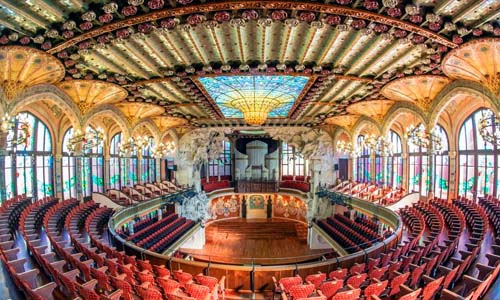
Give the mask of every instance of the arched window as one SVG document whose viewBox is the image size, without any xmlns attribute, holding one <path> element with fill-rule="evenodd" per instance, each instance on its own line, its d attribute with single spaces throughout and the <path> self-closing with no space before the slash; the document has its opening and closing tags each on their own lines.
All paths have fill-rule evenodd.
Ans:
<svg viewBox="0 0 500 300">
<path fill-rule="evenodd" d="M 359 182 L 371 182 L 370 166 L 371 168 L 370 153 L 371 152 L 369 148 L 365 146 L 364 141 L 365 137 L 363 135 L 359 135 L 357 139 L 357 146 L 360 151 L 360 155 L 357 159 L 357 170 L 356 174 L 357 176 L 356 180 Z"/>
<path fill-rule="evenodd" d="M 138 154 L 136 149 L 135 149 L 131 151 L 131 155 L 128 167 L 129 167 L 128 172 L 129 186 L 134 186 L 139 183 L 138 182 Z"/>
<path fill-rule="evenodd" d="M 62 152 L 62 181 L 63 185 L 62 187 L 63 195 L 64 199 L 75 198 L 77 197 L 76 192 L 76 162 L 75 157 L 70 155 L 70 152 L 67 147 L 70 138 L 74 135 L 74 131 L 72 127 L 65 131 L 63 139 Z"/>
<path fill-rule="evenodd" d="M 120 156 L 119 146 L 121 142 L 122 138 L 121 133 L 116 133 L 112 138 L 110 144 L 110 153 L 109 184 L 109 188 L 114 189 L 120 190 L 122 185 L 126 182 L 126 170 L 124 170 L 125 163 L 124 162 L 125 159 Z"/>
<path fill-rule="evenodd" d="M 441 139 L 443 148 L 441 153 L 434 156 L 435 161 L 434 166 L 434 196 L 443 199 L 447 199 L 448 195 L 449 169 L 449 146 L 448 137 L 443 127 L 437 124 L 437 130 L 436 132 Z"/>
<path fill-rule="evenodd" d="M 17 115 L 15 121 L 14 128 L 10 130 L 7 139 L 10 140 L 16 140 L 20 134 L 22 123 L 25 122 L 31 127 L 31 135 L 26 142 L 13 147 L 8 145 L 9 155 L 5 157 L 5 169 L 6 189 L 7 198 L 17 195 L 23 194 L 34 197 L 36 199 L 54 195 L 53 186 L 53 172 L 52 139 L 49 131 L 46 125 L 41 121 L 30 113 L 25 112 Z"/>
<path fill-rule="evenodd" d="M 403 172 L 402 149 L 402 144 L 400 136 L 395 132 L 391 130 L 388 134 L 387 138 L 390 142 L 392 147 L 392 153 L 393 155 L 387 158 L 386 181 L 388 186 L 395 188 L 401 187 L 402 183 Z"/>
<path fill-rule="evenodd" d="M 155 158 L 153 158 L 152 151 L 153 146 L 154 142 L 154 138 L 149 136 L 148 141 L 148 147 L 144 148 L 142 152 L 141 167 L 141 180 L 143 183 L 150 182 L 154 182 L 156 179 L 156 165 Z"/>
<path fill-rule="evenodd" d="M 487 194 L 497 195 L 499 191 L 496 184 L 499 170 L 497 170 L 498 165 L 497 160 L 500 153 L 499 148 L 491 144 L 484 141 L 479 133 L 479 125 L 481 118 L 490 111 L 487 109 L 480 109 L 472 114 L 462 125 L 459 134 L 458 148 L 459 160 L 459 186 L 458 191 L 459 195 L 464 195 L 473 198 Z"/>
<path fill-rule="evenodd" d="M 282 158 L 281 162 L 282 164 L 282 176 L 304 176 L 305 172 L 307 169 L 306 163 L 302 155 L 296 153 L 294 148 L 286 143 L 282 142 L 281 154 Z"/>
<path fill-rule="evenodd" d="M 222 151 L 220 155 L 218 160 L 211 161 L 209 164 L 209 176 L 230 176 L 231 174 L 231 145 L 229 141 L 223 141 Z"/>
<path fill-rule="evenodd" d="M 428 188 L 430 183 L 429 164 L 428 160 L 429 156 L 427 149 L 419 146 L 417 146 L 412 143 L 408 143 L 409 149 L 409 191 L 419 192 L 423 196 L 427 196 L 429 188 Z"/>
<path fill-rule="evenodd" d="M 93 192 L 97 192 L 104 193 L 104 164 L 103 147 L 101 142 L 100 144 L 91 148 L 85 151 L 85 155 L 82 159 L 82 178 L 81 180 L 83 196 L 91 196 Z M 94 128 L 90 126 L 90 131 L 96 134 L 98 133 Z"/>
</svg>

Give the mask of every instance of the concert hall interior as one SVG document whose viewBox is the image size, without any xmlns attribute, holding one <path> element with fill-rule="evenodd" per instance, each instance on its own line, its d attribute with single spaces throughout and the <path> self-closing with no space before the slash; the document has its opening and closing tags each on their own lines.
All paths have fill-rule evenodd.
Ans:
<svg viewBox="0 0 500 300">
<path fill-rule="evenodd" d="M 500 15 L 500 0 L 4 0 L 0 0 L 0 299 L 61 300 L 275 300 L 459 300 L 500 299 Z"/>
</svg>

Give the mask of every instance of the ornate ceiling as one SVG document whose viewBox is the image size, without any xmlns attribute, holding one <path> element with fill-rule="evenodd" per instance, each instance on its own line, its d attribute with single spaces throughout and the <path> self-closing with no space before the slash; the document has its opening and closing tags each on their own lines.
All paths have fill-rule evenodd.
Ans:
<svg viewBox="0 0 500 300">
<path fill-rule="evenodd" d="M 485 81 L 483 69 L 491 66 L 478 63 L 481 58 L 466 56 L 469 48 L 458 45 L 478 38 L 500 36 L 500 1 L 488 0 L 360 0 L 280 1 L 146 0 L 84 1 L 34 0 L 30 1 L 0 0 L 0 45 L 20 45 L 38 49 L 57 58 L 54 68 L 64 68 L 62 75 L 53 70 L 48 76 L 65 80 L 58 84 L 65 90 L 70 86 L 73 91 L 70 96 L 78 103 L 81 92 L 75 90 L 75 80 L 97 80 L 120 85 L 128 94 L 122 98 L 117 86 L 113 89 L 121 96 L 94 100 L 91 107 L 100 103 L 120 103 L 119 108 L 125 112 L 137 112 L 132 118 L 169 117 L 173 120 L 161 122 L 175 126 L 236 126 L 245 124 L 243 119 L 225 118 L 212 98 L 199 83 L 200 78 L 242 75 L 299 75 L 307 78 L 308 82 L 284 118 L 267 118 L 266 125 L 297 125 L 342 124 L 347 127 L 354 118 L 343 118 L 351 104 L 384 99 L 380 89 L 389 82 L 411 83 L 414 75 L 434 75 Z M 454 62 L 459 59 L 476 70 L 477 75 L 459 71 Z M 6 56 L 0 52 L 0 70 L 5 71 Z M 445 71 L 441 70 L 441 61 L 447 53 Z M 419 101 L 414 99 L 403 99 L 400 95 L 390 100 Z M 364 114 L 378 114 L 375 107 Z M 489 53 L 498 52 L 498 48 L 489 48 Z M 137 103 L 133 110 L 124 107 Z M 429 76 L 429 82 L 440 83 Z M 418 89 L 425 85 L 418 81 Z M 5 73 L 2 86 L 6 85 Z"/>
</svg>

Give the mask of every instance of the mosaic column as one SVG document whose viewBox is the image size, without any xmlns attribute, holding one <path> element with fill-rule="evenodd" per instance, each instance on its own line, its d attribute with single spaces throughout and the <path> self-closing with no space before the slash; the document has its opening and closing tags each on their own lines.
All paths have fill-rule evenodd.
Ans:
<svg viewBox="0 0 500 300">
<path fill-rule="evenodd" d="M 8 133 L 6 132 L 0 132 L 0 201 L 2 202 L 6 200 L 7 199 L 7 195 L 6 190 L 7 190 L 5 177 L 5 157 L 9 154 L 7 150 L 7 137 Z"/>
<path fill-rule="evenodd" d="M 434 189 L 435 171 L 434 173 L 435 165 L 434 167 L 435 161 L 435 156 L 432 151 L 433 146 L 431 142 L 431 146 L 429 150 L 428 148 L 428 168 L 427 173 L 428 171 L 427 178 L 429 185 L 428 183 L 428 188 L 427 199 L 431 199 L 434 198 Z"/>
<path fill-rule="evenodd" d="M 104 183 L 103 189 L 106 193 L 110 186 L 110 162 L 111 160 L 109 155 L 106 155 L 104 158 L 104 176 L 103 185 Z"/>
<path fill-rule="evenodd" d="M 457 176 L 459 164 L 458 163 L 457 152 L 455 151 L 449 151 L 449 171 L 448 192 L 448 198 L 446 199 L 454 199 L 458 196 L 457 185 Z"/>
<path fill-rule="evenodd" d="M 63 187 L 62 176 L 62 154 L 58 154 L 54 156 L 55 182 L 54 181 L 55 189 L 54 194 L 57 198 L 62 199 L 64 199 Z"/>
<path fill-rule="evenodd" d="M 75 159 L 75 166 L 76 170 L 75 175 L 75 184 L 76 196 L 77 200 L 82 201 L 83 201 L 82 181 L 83 177 L 83 159 L 85 159 L 81 156 L 76 156 Z"/>
<path fill-rule="evenodd" d="M 156 168 L 155 169 L 155 177 L 154 181 L 157 182 L 161 182 L 162 178 L 161 179 L 162 170 L 164 169 L 164 165 L 166 160 L 162 158 L 156 158 L 155 161 Z"/>
</svg>

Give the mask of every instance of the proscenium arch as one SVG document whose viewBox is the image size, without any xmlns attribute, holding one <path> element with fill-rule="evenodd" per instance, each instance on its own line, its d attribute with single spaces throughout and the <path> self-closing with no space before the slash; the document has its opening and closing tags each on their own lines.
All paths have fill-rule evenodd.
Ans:
<svg viewBox="0 0 500 300">
<path fill-rule="evenodd" d="M 386 136 L 396 120 L 397 120 L 401 113 L 408 113 L 415 116 L 416 119 L 422 123 L 427 124 L 427 119 L 423 111 L 419 107 L 414 104 L 410 102 L 398 102 L 388 111 L 385 117 L 385 121 L 382 127 L 381 133 Z"/>
<path fill-rule="evenodd" d="M 127 124 L 128 124 L 125 117 L 123 113 L 113 105 L 106 104 L 104 105 L 100 105 L 94 108 L 85 115 L 83 120 L 84 128 L 89 125 L 92 120 L 96 117 L 107 114 L 113 116 L 113 119 L 121 130 L 122 136 L 122 140 L 127 140 L 131 135 L 131 131 Z"/>
<path fill-rule="evenodd" d="M 6 111 L 8 114 L 15 115 L 24 110 L 26 106 L 32 103 L 45 100 L 51 101 L 61 108 L 63 112 L 69 119 L 72 127 L 76 129 L 81 129 L 81 117 L 78 109 L 76 105 L 69 96 L 54 85 L 43 84 L 27 88 L 17 97 L 14 100 Z"/>
<path fill-rule="evenodd" d="M 492 110 L 497 111 L 500 109 L 500 105 L 493 94 L 485 87 L 478 83 L 467 80 L 456 80 L 445 87 L 436 97 L 431 108 L 431 113 L 429 117 L 429 124 L 432 126 L 436 125 L 442 112 L 456 95 L 461 94 L 467 95 L 473 97 L 477 97 L 481 102 L 477 107 L 471 108 L 471 113 L 480 107 L 491 106 Z"/>
</svg>

